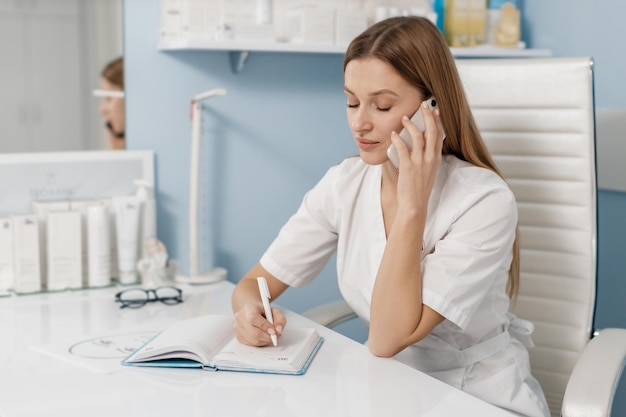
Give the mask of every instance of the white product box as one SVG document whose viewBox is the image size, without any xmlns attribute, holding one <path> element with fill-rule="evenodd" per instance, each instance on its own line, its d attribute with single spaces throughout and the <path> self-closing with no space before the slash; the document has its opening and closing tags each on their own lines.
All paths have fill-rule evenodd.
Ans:
<svg viewBox="0 0 626 417">
<path fill-rule="evenodd" d="M 80 211 L 66 211 L 64 212 L 49 212 L 47 220 L 47 264 L 48 270 L 47 279 L 47 289 L 52 291 L 57 290 L 63 290 L 69 288 L 75 289 L 82 288 L 83 279 L 82 270 L 82 217 Z"/>
<path fill-rule="evenodd" d="M 335 42 L 335 9 L 330 7 L 319 7 L 312 6 L 308 7 L 301 7 L 288 10 L 285 14 L 286 23 L 285 24 L 288 42 L 297 43 L 329 43 L 331 44 Z"/>
<path fill-rule="evenodd" d="M 14 287 L 14 268 L 13 233 L 12 219 L 8 218 L 0 218 L 0 295 L 5 294 Z"/>
<path fill-rule="evenodd" d="M 13 224 L 14 258 L 14 288 L 17 293 L 26 293 L 39 292 L 42 288 L 40 262 L 39 239 L 38 221 L 36 215 L 21 215 L 12 217 Z"/>
<path fill-rule="evenodd" d="M 368 21 L 367 14 L 364 10 L 341 8 L 335 10 L 335 42 L 338 44 L 349 44 L 353 39 L 367 28 L 367 23 Z"/>
<path fill-rule="evenodd" d="M 190 41 L 214 41 L 218 39 L 219 33 L 223 27 L 223 13 L 225 1 L 215 0 L 210 1 L 202 0 L 187 0 L 183 2 L 182 12 L 183 16 L 182 21 L 183 28 L 182 29 L 184 38 Z"/>
<path fill-rule="evenodd" d="M 223 3 L 222 27 L 223 29 L 222 35 L 224 40 L 247 41 L 263 41 L 270 42 L 275 41 L 276 37 L 273 22 L 273 12 L 271 8 L 271 4 L 264 0 L 231 0 Z"/>
<path fill-rule="evenodd" d="M 161 41 L 179 40 L 183 34 L 183 0 L 160 0 L 160 18 L 159 37 Z"/>
<path fill-rule="evenodd" d="M 32 203 L 33 210 L 38 219 L 39 229 L 39 240 L 40 266 L 42 286 L 46 287 L 47 279 L 47 259 L 46 250 L 47 243 L 46 231 L 47 217 L 50 212 L 61 211 L 69 211 L 70 206 L 68 201 L 57 201 L 41 202 L 37 201 Z"/>
<path fill-rule="evenodd" d="M 101 204 L 105 207 L 107 212 L 109 215 L 109 232 L 110 254 L 110 258 L 111 278 L 114 279 L 119 280 L 119 268 L 117 244 L 117 229 L 115 213 L 115 209 L 112 202 L 112 199 L 102 199 Z"/>
<path fill-rule="evenodd" d="M 83 287 L 88 287 L 88 248 L 87 244 L 88 238 L 88 230 L 87 219 L 89 207 L 93 205 L 103 205 L 102 200 L 82 200 L 78 201 L 70 201 L 69 204 L 70 210 L 79 212 L 81 216 L 82 244 L 82 281 Z"/>
<path fill-rule="evenodd" d="M 90 205 L 87 211 L 87 219 L 88 229 L 87 233 L 88 239 L 87 243 L 89 260 L 88 265 L 88 287 L 101 287 L 111 285 L 111 250 L 110 237 L 109 214 L 108 207 L 102 205 Z"/>
</svg>

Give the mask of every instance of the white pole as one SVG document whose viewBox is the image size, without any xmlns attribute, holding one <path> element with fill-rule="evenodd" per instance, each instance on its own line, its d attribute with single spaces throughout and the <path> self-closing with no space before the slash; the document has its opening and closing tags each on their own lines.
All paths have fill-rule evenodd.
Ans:
<svg viewBox="0 0 626 417">
<path fill-rule="evenodd" d="M 198 185 L 199 181 L 199 163 L 201 127 L 201 115 L 202 107 L 200 102 L 194 101 L 192 104 L 192 133 L 190 171 L 190 188 L 189 211 L 189 254 L 190 258 L 189 271 L 190 278 L 198 275 L 198 198 L 199 189 Z"/>
<path fill-rule="evenodd" d="M 212 282 L 220 279 L 224 279 L 226 271 L 222 268 L 216 268 L 200 277 L 199 263 L 198 242 L 199 215 L 198 210 L 199 179 L 200 161 L 200 146 L 202 130 L 202 106 L 201 101 L 216 96 L 226 95 L 226 90 L 220 88 L 211 90 L 197 95 L 192 98 L 192 137 L 191 150 L 190 173 L 189 225 L 189 282 Z"/>
</svg>

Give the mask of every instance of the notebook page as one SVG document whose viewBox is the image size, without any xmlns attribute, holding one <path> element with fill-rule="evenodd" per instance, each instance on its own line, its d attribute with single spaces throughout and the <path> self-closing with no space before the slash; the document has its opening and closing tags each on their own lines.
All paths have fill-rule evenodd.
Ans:
<svg viewBox="0 0 626 417">
<path fill-rule="evenodd" d="M 320 337 L 316 330 L 311 328 L 287 328 L 278 341 L 278 346 L 255 347 L 242 344 L 234 338 L 214 357 L 213 362 L 218 368 L 223 367 L 244 369 L 248 368 L 257 370 L 280 371 L 297 371 L 303 366 L 319 341 Z"/>
<path fill-rule="evenodd" d="M 176 322 L 159 334 L 130 357 L 127 362 L 134 362 L 170 359 L 184 359 L 193 360 L 205 364 L 210 363 L 213 356 L 227 341 L 233 337 L 233 318 L 225 315 L 207 315 Z"/>
</svg>

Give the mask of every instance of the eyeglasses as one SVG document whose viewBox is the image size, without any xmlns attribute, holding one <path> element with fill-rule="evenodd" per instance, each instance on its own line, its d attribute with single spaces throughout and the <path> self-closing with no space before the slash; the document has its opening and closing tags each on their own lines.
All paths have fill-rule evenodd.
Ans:
<svg viewBox="0 0 626 417">
<path fill-rule="evenodd" d="M 165 286 L 152 289 L 134 288 L 126 289 L 117 293 L 115 296 L 115 302 L 121 303 L 120 308 L 140 308 L 150 302 L 159 301 L 167 305 L 174 305 L 183 302 L 182 294 L 182 290 L 176 287 L 170 286 Z"/>
</svg>

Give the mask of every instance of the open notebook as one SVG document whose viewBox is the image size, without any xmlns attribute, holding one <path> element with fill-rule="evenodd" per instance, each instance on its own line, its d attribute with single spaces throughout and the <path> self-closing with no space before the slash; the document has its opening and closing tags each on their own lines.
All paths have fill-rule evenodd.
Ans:
<svg viewBox="0 0 626 417">
<path fill-rule="evenodd" d="M 299 375 L 304 374 L 324 340 L 314 328 L 286 328 L 279 340 L 278 346 L 254 347 L 242 344 L 236 340 L 233 329 L 233 317 L 224 315 L 206 315 L 177 322 L 158 334 L 122 361 L 122 365 L 137 366 L 195 368 L 215 371 L 219 370 Z"/>
</svg>

